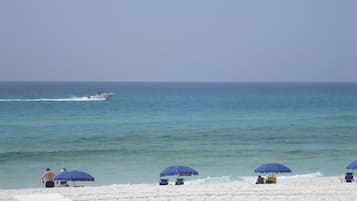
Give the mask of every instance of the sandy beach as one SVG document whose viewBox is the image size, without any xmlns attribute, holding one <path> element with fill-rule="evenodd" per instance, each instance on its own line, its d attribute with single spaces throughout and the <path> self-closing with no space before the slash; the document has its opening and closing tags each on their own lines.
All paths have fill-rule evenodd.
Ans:
<svg viewBox="0 0 357 201">
<path fill-rule="evenodd" d="M 5 201 L 16 200 L 15 197 L 21 195 L 44 195 L 59 194 L 70 200 L 79 201 L 94 201 L 135 200 L 196 200 L 258 200 L 350 200 L 356 200 L 357 194 L 357 183 L 341 183 L 339 177 L 320 177 L 318 178 L 289 178 L 279 179 L 277 184 L 273 184 L 255 185 L 254 181 L 248 182 L 229 182 L 209 184 L 188 184 L 181 186 L 167 185 L 169 186 L 162 186 L 151 184 L 120 185 L 116 185 L 93 187 L 75 187 L 61 188 L 59 187 L 51 189 L 40 188 L 34 189 L 18 189 L 0 190 L 0 199 Z"/>
</svg>

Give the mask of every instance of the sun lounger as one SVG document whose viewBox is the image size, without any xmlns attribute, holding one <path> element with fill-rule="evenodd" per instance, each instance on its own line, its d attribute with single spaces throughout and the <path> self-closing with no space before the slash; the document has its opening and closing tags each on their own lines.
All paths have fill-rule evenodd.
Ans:
<svg viewBox="0 0 357 201">
<path fill-rule="evenodd" d="M 265 182 L 267 184 L 276 184 L 276 177 L 274 176 L 267 176 Z"/>
<path fill-rule="evenodd" d="M 176 185 L 184 185 L 184 179 L 182 178 L 177 178 L 175 184 Z"/>
</svg>

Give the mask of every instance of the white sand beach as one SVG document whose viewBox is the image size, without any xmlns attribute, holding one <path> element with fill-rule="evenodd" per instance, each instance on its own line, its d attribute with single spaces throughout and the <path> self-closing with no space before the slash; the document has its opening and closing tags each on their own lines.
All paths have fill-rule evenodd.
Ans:
<svg viewBox="0 0 357 201">
<path fill-rule="evenodd" d="M 36 195 L 59 197 L 63 196 L 64 200 L 85 201 L 104 201 L 127 200 L 134 200 L 139 201 L 143 200 L 162 201 L 176 200 L 180 201 L 193 200 L 197 201 L 210 200 L 254 200 L 311 200 L 357 200 L 357 183 L 341 183 L 339 177 L 319 177 L 317 178 L 278 178 L 278 184 L 264 184 L 256 185 L 254 181 L 248 182 L 229 182 L 209 184 L 188 184 L 181 186 L 167 185 L 169 186 L 162 186 L 151 184 L 119 185 L 115 185 L 95 187 L 58 187 L 51 189 L 40 188 L 34 189 L 18 189 L 0 190 L 0 201 L 20 200 L 15 197 L 37 196 Z"/>
</svg>

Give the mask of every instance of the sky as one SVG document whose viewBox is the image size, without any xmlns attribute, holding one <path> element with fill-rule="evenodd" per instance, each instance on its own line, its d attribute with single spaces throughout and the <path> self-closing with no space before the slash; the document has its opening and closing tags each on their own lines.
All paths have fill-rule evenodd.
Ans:
<svg viewBox="0 0 357 201">
<path fill-rule="evenodd" d="M 133 0 L 0 0 L 0 81 L 164 81 L 201 82 L 300 81 L 357 81 L 357 1 L 351 0 Z"/>
</svg>

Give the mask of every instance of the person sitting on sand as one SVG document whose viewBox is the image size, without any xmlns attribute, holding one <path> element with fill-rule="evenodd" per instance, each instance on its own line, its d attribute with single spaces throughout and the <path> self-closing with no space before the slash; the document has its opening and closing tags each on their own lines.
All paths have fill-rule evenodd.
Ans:
<svg viewBox="0 0 357 201">
<path fill-rule="evenodd" d="M 46 168 L 46 170 L 42 177 L 42 183 L 45 183 L 45 187 L 47 188 L 51 187 L 54 187 L 54 180 L 55 174 L 52 172 L 50 168 Z"/>
<path fill-rule="evenodd" d="M 264 184 L 264 178 L 259 175 L 257 178 L 256 184 Z"/>
</svg>

